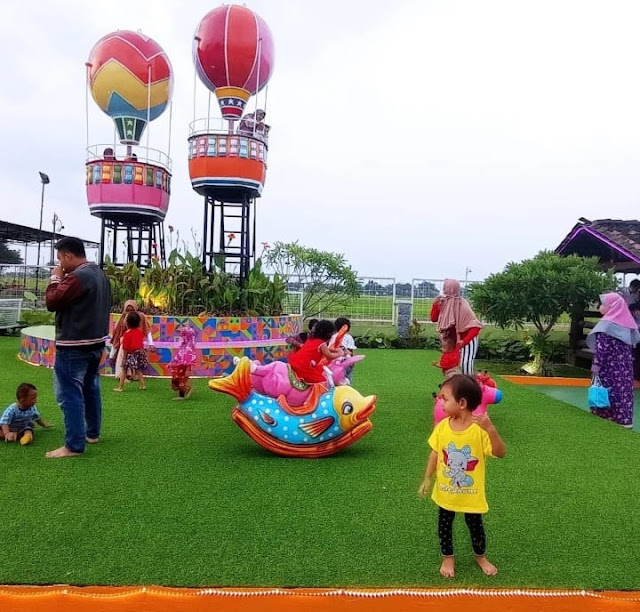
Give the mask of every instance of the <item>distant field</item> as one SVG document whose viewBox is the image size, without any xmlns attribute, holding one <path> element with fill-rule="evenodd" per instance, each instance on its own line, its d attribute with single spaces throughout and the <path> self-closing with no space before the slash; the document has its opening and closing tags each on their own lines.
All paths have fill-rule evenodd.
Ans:
<svg viewBox="0 0 640 612">
<path fill-rule="evenodd" d="M 326 305 L 320 300 L 319 308 L 321 317 L 331 319 L 343 316 L 356 320 L 390 322 L 394 321 L 394 302 L 391 296 L 363 296 L 339 303 Z M 421 320 L 428 320 L 433 299 L 414 299 L 414 316 Z M 406 300 L 410 298 L 398 298 Z"/>
<path fill-rule="evenodd" d="M 320 301 L 320 318 L 334 319 L 343 315 L 356 323 L 366 325 L 391 325 L 395 319 L 393 299 L 391 296 L 363 296 L 351 299 L 338 306 L 334 305 L 325 308 Z M 430 313 L 434 298 L 413 298 L 413 316 L 422 324 L 430 321 Z M 557 327 L 568 326 L 570 322 L 569 314 L 565 314 L 560 317 Z M 295 300 L 290 302 L 291 310 L 297 310 L 299 302 Z M 396 298 L 406 300 L 411 298 Z"/>
</svg>

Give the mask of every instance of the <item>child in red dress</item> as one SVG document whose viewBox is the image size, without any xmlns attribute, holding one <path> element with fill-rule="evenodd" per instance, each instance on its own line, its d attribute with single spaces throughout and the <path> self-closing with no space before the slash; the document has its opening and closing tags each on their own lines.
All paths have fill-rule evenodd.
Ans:
<svg viewBox="0 0 640 612">
<path fill-rule="evenodd" d="M 121 373 L 118 386 L 113 391 L 123 392 L 126 378 L 128 374 L 132 380 L 138 380 L 140 389 L 145 391 L 146 387 L 143 374 L 143 370 L 148 366 L 148 358 L 146 350 L 144 347 L 144 334 L 141 328 L 141 317 L 138 312 L 134 311 L 127 314 L 127 330 L 122 337 L 121 348 L 124 352 L 124 356 L 123 360 L 124 366 Z"/>
<path fill-rule="evenodd" d="M 455 332 L 449 331 L 441 333 L 441 345 L 442 355 L 440 361 L 433 362 L 433 366 L 441 368 L 443 374 L 446 379 L 455 374 L 460 374 L 460 348 L 456 341 Z"/>
<path fill-rule="evenodd" d="M 328 344 L 335 330 L 334 324 L 327 320 L 320 320 L 313 329 L 313 336 L 304 343 L 301 348 L 289 357 L 289 365 L 299 379 L 308 384 L 327 382 L 321 360 L 324 355 L 329 361 L 343 356 L 345 352 L 342 348 L 334 349 L 329 348 Z"/>
</svg>

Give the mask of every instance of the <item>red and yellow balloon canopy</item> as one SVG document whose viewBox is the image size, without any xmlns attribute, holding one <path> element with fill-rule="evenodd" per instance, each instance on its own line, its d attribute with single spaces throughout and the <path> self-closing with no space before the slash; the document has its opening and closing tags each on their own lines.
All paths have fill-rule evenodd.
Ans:
<svg viewBox="0 0 640 612">
<path fill-rule="evenodd" d="M 154 120 L 164 112 L 171 98 L 173 83 L 171 63 L 163 49 L 151 38 L 136 32 L 124 30 L 107 34 L 96 43 L 91 52 L 87 63 L 88 71 L 88 84 L 93 98 L 100 108 L 113 119 L 118 129 L 121 142 L 125 144 L 137 144 L 148 121 Z"/>
<path fill-rule="evenodd" d="M 223 5 L 207 13 L 200 22 L 197 27 L 193 45 L 193 59 L 198 76 L 207 88 L 216 94 L 223 118 L 230 120 L 236 120 L 241 118 L 248 100 L 266 85 L 272 73 L 274 62 L 274 47 L 271 33 L 265 21 L 258 15 L 246 7 L 235 5 Z"/>
</svg>

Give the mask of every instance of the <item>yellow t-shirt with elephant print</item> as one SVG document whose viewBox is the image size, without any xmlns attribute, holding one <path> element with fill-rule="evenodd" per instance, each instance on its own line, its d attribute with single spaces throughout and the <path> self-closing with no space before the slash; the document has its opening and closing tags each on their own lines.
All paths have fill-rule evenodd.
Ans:
<svg viewBox="0 0 640 612">
<path fill-rule="evenodd" d="M 456 431 L 451 428 L 449 418 L 444 418 L 434 429 L 428 440 L 428 444 L 437 455 L 436 476 L 432 493 L 432 499 L 438 506 L 450 511 L 468 513 L 487 513 L 488 507 L 485 492 L 485 475 L 486 457 L 493 456 L 489 434 L 474 422 L 463 431 Z"/>
</svg>

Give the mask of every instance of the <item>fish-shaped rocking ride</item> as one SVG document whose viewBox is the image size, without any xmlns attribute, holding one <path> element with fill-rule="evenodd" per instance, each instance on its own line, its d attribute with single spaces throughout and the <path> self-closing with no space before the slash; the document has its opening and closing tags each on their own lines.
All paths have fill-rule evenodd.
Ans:
<svg viewBox="0 0 640 612">
<path fill-rule="evenodd" d="M 375 395 L 364 397 L 350 386 L 331 387 L 328 391 L 324 385 L 314 385 L 311 393 L 302 406 L 290 406 L 285 397 L 272 398 L 257 392 L 252 388 L 250 361 L 242 357 L 231 375 L 209 381 L 208 388 L 233 396 L 239 403 L 232 411 L 232 417 L 239 427 L 257 443 L 268 450 L 284 457 L 317 458 L 332 455 L 352 444 L 369 432 L 373 426 L 369 418 L 375 409 L 377 399 Z"/>
</svg>

